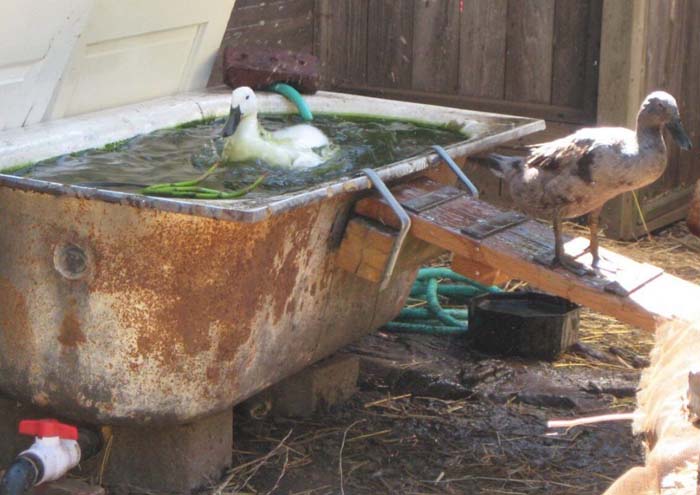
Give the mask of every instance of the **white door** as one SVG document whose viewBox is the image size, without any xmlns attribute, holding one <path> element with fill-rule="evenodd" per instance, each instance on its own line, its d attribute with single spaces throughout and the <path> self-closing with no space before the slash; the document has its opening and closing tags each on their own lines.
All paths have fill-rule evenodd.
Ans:
<svg viewBox="0 0 700 495">
<path fill-rule="evenodd" d="M 145 100 L 189 90 L 200 89 L 205 87 L 228 22 L 235 0 L 95 0 L 95 5 L 84 35 L 77 45 L 49 113 L 50 118 L 58 118 Z"/>
<path fill-rule="evenodd" d="M 0 130 L 27 125 L 42 120 L 66 64 L 86 23 L 94 0 L 0 0 Z"/>
</svg>

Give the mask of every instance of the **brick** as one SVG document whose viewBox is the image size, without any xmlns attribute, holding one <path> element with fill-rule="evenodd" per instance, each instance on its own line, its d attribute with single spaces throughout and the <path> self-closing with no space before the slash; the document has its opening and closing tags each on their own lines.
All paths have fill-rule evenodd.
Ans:
<svg viewBox="0 0 700 495">
<path fill-rule="evenodd" d="M 236 47 L 230 46 L 225 48 L 223 57 L 224 79 L 227 85 L 233 88 L 241 86 L 249 86 L 256 90 L 263 89 L 276 82 L 285 82 L 295 87 L 299 92 L 312 94 L 317 91 L 319 81 L 318 66 L 318 58 L 313 55 L 304 53 L 294 53 L 286 50 L 272 49 L 248 46 L 244 47 Z"/>
</svg>

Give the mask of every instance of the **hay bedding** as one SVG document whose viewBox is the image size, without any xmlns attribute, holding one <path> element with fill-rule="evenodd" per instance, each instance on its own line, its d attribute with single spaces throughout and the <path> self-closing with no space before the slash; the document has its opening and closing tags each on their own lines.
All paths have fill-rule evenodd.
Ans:
<svg viewBox="0 0 700 495">
<path fill-rule="evenodd" d="M 599 314 L 584 310 L 580 337 L 589 352 L 571 352 L 555 363 L 530 363 L 519 360 L 501 360 L 475 355 L 456 339 L 378 334 L 370 336 L 349 350 L 364 359 L 360 392 L 346 405 L 305 419 L 273 418 L 252 419 L 239 412 L 236 423 L 234 466 L 223 481 L 212 484 L 212 492 L 223 493 L 316 495 L 321 494 L 461 494 L 468 493 L 501 494 L 599 494 L 628 469 L 644 463 L 641 445 L 632 435 L 629 423 L 612 423 L 572 429 L 557 436 L 548 436 L 544 422 L 555 416 L 580 416 L 589 413 L 634 410 L 634 394 L 599 393 L 585 395 L 591 381 L 622 379 L 636 385 L 640 368 L 653 346 L 653 335 Z M 603 239 L 602 245 L 633 258 L 661 266 L 670 273 L 700 283 L 700 240 L 690 235 L 680 223 L 648 239 L 627 244 Z M 529 369 L 588 398 L 582 408 L 526 403 L 506 388 Z M 664 494 L 677 493 L 670 488 L 695 479 L 695 465 L 683 462 L 664 475 Z M 639 430 L 663 430 L 652 420 L 636 425 Z M 678 411 L 678 396 L 666 400 L 662 408 Z M 407 382 L 406 376 L 434 378 L 428 387 L 418 381 Z M 653 409 L 645 398 L 652 388 L 640 394 L 640 409 Z M 464 375 L 477 376 L 484 375 L 476 385 L 464 380 Z M 467 389 L 463 396 L 449 397 L 442 392 Z M 391 363 L 373 370 L 367 362 Z M 581 227 L 569 224 L 570 233 L 582 233 Z M 509 288 L 522 288 L 523 284 L 512 282 Z M 656 418 L 672 413 L 660 412 Z"/>
</svg>

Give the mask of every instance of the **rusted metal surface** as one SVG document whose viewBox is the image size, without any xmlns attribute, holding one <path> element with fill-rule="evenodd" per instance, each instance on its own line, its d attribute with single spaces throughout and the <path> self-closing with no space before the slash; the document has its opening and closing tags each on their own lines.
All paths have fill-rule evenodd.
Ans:
<svg viewBox="0 0 700 495">
<path fill-rule="evenodd" d="M 146 422 L 153 420 L 180 422 L 221 410 L 317 360 L 392 318 L 399 310 L 410 287 L 417 263 L 404 260 L 386 291 L 333 266 L 331 229 L 351 197 L 347 195 L 253 224 L 241 223 L 2 188 L 0 192 L 0 250 L 0 388 L 22 401 L 31 402 L 81 420 L 104 423 Z"/>
</svg>

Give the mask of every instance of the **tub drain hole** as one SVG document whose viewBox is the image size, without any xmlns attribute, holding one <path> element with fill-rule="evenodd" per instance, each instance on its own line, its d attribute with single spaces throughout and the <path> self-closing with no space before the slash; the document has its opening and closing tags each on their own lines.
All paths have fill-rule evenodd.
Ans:
<svg viewBox="0 0 700 495">
<path fill-rule="evenodd" d="M 82 248 L 74 244 L 65 244 L 57 247 L 54 253 L 54 265 L 57 271 L 66 278 L 71 279 L 78 279 L 83 277 L 88 271 L 88 255 Z"/>
</svg>

